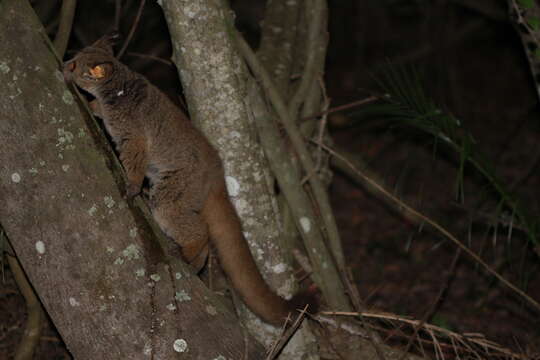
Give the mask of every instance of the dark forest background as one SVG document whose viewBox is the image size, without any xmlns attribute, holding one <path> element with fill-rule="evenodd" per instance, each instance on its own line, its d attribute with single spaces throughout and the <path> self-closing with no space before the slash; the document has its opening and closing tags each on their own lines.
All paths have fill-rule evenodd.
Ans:
<svg viewBox="0 0 540 360">
<path fill-rule="evenodd" d="M 507 4 L 504 0 L 342 0 L 329 2 L 329 41 L 325 79 L 331 109 L 385 93 L 381 83 L 396 71 L 403 75 L 400 80 L 405 92 L 414 97 L 414 86 L 420 87 L 426 98 L 445 114 L 460 121 L 459 135 L 470 138 L 475 150 L 534 223 L 539 217 L 540 159 L 540 114 L 535 86 L 519 36 L 508 15 Z M 503 286 L 464 253 L 458 254 L 455 244 L 428 227 L 403 215 L 401 209 L 338 168 L 333 168 L 334 178 L 329 191 L 344 244 L 346 259 L 367 309 L 419 319 L 455 332 L 480 334 L 517 352 L 531 354 L 540 353 L 540 314 Z M 482 257 L 490 266 L 536 299 L 540 299 L 539 261 L 529 240 L 530 231 L 516 221 L 512 208 L 501 205 L 500 196 L 473 165 L 460 166 L 464 151 L 450 148 L 417 126 L 396 121 L 388 117 L 384 103 L 380 101 L 331 113 L 327 120 L 334 145 L 365 165 L 369 172 L 394 195 L 439 223 Z M 146 76 L 177 102 L 181 102 L 181 88 L 171 58 L 171 46 L 165 21 L 157 2 L 148 0 L 138 27 L 123 59 L 130 67 Z M 66 59 L 108 31 L 114 22 L 114 1 L 79 1 Z M 0 299 L 0 354 L 11 354 L 24 327 L 26 307 L 6 265 Z M 238 27 L 253 47 L 257 47 L 265 6 L 265 1 L 231 0 Z M 39 359 L 70 358 L 50 322 L 38 349 Z M 32 4 L 51 35 L 56 31 L 60 1 L 34 0 Z M 123 33 L 129 32 L 140 1 L 126 0 L 120 26 Z M 383 339 L 398 344 L 405 344 L 399 325 L 386 323 L 379 329 Z"/>
</svg>

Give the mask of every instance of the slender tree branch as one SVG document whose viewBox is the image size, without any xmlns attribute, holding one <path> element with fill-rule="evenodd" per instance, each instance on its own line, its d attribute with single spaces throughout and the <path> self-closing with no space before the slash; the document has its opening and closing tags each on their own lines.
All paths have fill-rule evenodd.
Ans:
<svg viewBox="0 0 540 360">
<path fill-rule="evenodd" d="M 295 38 L 297 37 L 299 16 L 302 5 L 301 1 L 277 0 L 273 1 L 267 1 L 264 20 L 261 26 L 261 42 L 257 51 L 257 55 L 263 65 L 273 77 L 274 82 L 280 93 L 285 94 L 289 94 L 292 70 L 295 53 Z"/>
<path fill-rule="evenodd" d="M 12 273 L 21 293 L 25 299 L 28 316 L 25 329 L 23 336 L 19 343 L 15 352 L 14 360 L 32 360 L 35 351 L 39 343 L 42 332 L 44 316 L 44 312 L 40 302 L 34 290 L 28 280 L 18 259 L 13 255 L 7 254 L 7 259 Z M 2 231 L 2 236 L 5 241 L 5 236 Z M 14 254 L 13 249 L 9 253 Z"/>
<path fill-rule="evenodd" d="M 122 1 L 120 0 L 115 0 L 115 14 L 114 29 L 115 31 L 119 31 L 120 29 L 120 20 L 122 8 Z"/>
<path fill-rule="evenodd" d="M 266 115 L 259 110 L 258 103 L 264 103 L 262 99 L 255 98 L 251 100 L 255 121 L 262 145 L 272 171 L 276 178 L 293 217 L 296 225 L 304 241 L 313 269 L 312 278 L 320 288 L 331 308 L 350 308 L 346 297 L 344 288 L 337 270 L 329 260 L 331 256 L 326 247 L 322 230 L 317 224 L 318 218 L 315 212 L 311 201 L 300 183 L 301 174 L 299 167 L 293 164 L 289 153 L 276 123 Z M 250 91 L 250 94 L 257 94 L 257 91 Z"/>
<path fill-rule="evenodd" d="M 60 15 L 60 21 L 58 29 L 56 36 L 54 40 L 54 45 L 56 52 L 61 59 L 63 58 L 65 53 L 70 36 L 77 2 L 76 0 L 63 0 Z"/>
<path fill-rule="evenodd" d="M 128 46 L 132 38 L 139 23 L 146 0 L 141 0 L 139 4 L 139 6 L 135 19 L 125 40 L 122 47 L 118 53 L 116 57 L 119 59 L 122 57 Z"/>
<path fill-rule="evenodd" d="M 292 144 L 306 173 L 311 173 L 315 168 L 315 164 L 293 119 L 292 119 L 283 99 L 276 89 L 268 73 L 260 64 L 256 56 L 240 34 L 236 33 L 235 39 L 237 44 L 238 49 L 255 75 L 261 82 L 261 84 L 288 134 Z M 317 176 L 312 176 L 309 181 L 319 205 L 323 223 L 328 232 L 333 234 L 339 236 L 337 228 L 326 190 Z M 336 243 L 340 241 L 339 239 L 331 239 L 330 243 Z M 342 257 L 338 253 L 337 257 Z M 338 264 L 341 268 L 343 264 Z"/>
<path fill-rule="evenodd" d="M 326 12 L 326 5 L 324 0 L 306 1 L 304 10 L 308 19 L 308 31 L 306 45 L 306 62 L 303 71 L 302 77 L 298 88 L 289 103 L 288 109 L 291 119 L 296 119 L 299 110 L 307 95 L 310 88 L 315 80 L 319 72 L 316 66 L 317 64 L 316 58 L 318 53 L 317 48 L 322 31 L 323 17 Z"/>
<path fill-rule="evenodd" d="M 260 81 L 269 99 L 281 120 L 290 138 L 292 144 L 297 153 L 301 163 L 306 173 L 312 172 L 315 167 L 313 160 L 310 155 L 299 131 L 291 118 L 284 101 L 281 96 L 274 87 L 273 83 L 265 69 L 260 64 L 256 56 L 240 34 L 236 33 L 235 39 L 239 50 L 253 72 Z M 332 210 L 329 204 L 328 195 L 320 180 L 317 176 L 313 176 L 309 180 L 315 195 L 319 201 L 322 220 L 326 228 L 333 227 L 337 228 Z M 338 300 L 341 307 L 350 307 L 349 303 Z M 327 263 L 327 267 L 332 265 Z"/>
</svg>

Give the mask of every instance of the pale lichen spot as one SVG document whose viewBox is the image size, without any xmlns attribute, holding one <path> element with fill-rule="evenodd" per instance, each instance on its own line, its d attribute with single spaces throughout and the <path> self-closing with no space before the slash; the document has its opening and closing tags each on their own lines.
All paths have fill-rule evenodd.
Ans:
<svg viewBox="0 0 540 360">
<path fill-rule="evenodd" d="M 211 360 L 227 360 L 225 356 L 221 355 L 219 355 L 215 358 Z"/>
<path fill-rule="evenodd" d="M 79 306 L 80 306 L 80 304 L 75 298 L 71 297 L 69 299 L 69 303 L 72 307 Z"/>
<path fill-rule="evenodd" d="M 64 172 L 68 172 L 70 167 L 70 165 L 68 164 L 63 164 L 62 167 L 62 169 Z"/>
<path fill-rule="evenodd" d="M 106 249 L 107 253 L 112 253 L 114 252 L 114 248 L 110 246 L 107 246 Z"/>
<path fill-rule="evenodd" d="M 95 203 L 94 203 L 91 208 L 87 211 L 90 216 L 94 216 L 97 211 L 97 207 Z"/>
<path fill-rule="evenodd" d="M 200 10 L 200 9 L 199 5 L 195 4 L 191 4 L 184 7 L 184 12 L 188 17 L 192 19 L 195 18 Z"/>
<path fill-rule="evenodd" d="M 67 104 L 69 105 L 73 104 L 74 100 L 74 99 L 70 91 L 69 90 L 65 90 L 62 96 L 62 100 Z"/>
<path fill-rule="evenodd" d="M 174 351 L 181 353 L 185 352 L 188 350 L 188 346 L 187 342 L 183 339 L 176 339 L 173 344 Z"/>
<path fill-rule="evenodd" d="M 173 304 L 171 303 L 167 305 L 166 308 L 170 311 L 174 311 L 176 310 L 176 306 Z"/>
<path fill-rule="evenodd" d="M 311 228 L 311 222 L 307 217 L 303 217 L 299 220 L 300 222 L 300 226 L 301 224 L 302 229 L 306 234 L 310 232 Z"/>
<path fill-rule="evenodd" d="M 2 74 L 6 74 L 10 71 L 10 67 L 7 64 L 6 62 L 0 62 L 0 72 L 4 73 Z"/>
<path fill-rule="evenodd" d="M 107 307 L 107 306 L 103 304 L 103 305 L 100 306 L 99 309 L 100 312 L 106 311 Z"/>
<path fill-rule="evenodd" d="M 67 131 L 63 128 L 59 128 L 58 130 L 57 128 L 58 140 L 56 147 L 57 147 L 61 146 L 65 144 L 69 144 L 73 142 L 74 136 L 70 131 Z"/>
<path fill-rule="evenodd" d="M 180 272 L 176 272 L 175 275 L 175 277 L 177 280 L 182 278 L 183 276 Z"/>
<path fill-rule="evenodd" d="M 11 95 L 8 97 L 12 100 L 16 98 L 17 97 L 22 94 L 22 92 L 20 88 L 18 88 L 16 89 L 16 93 L 15 95 Z"/>
<path fill-rule="evenodd" d="M 124 259 L 120 257 L 118 257 L 114 262 L 115 265 L 122 265 L 124 263 Z"/>
<path fill-rule="evenodd" d="M 175 293 L 175 299 L 180 302 L 187 301 L 191 300 L 191 298 L 184 289 Z"/>
<path fill-rule="evenodd" d="M 150 279 L 154 281 L 155 282 L 161 281 L 160 280 L 161 278 L 159 274 L 152 274 L 151 276 L 150 274 Z"/>
<path fill-rule="evenodd" d="M 140 252 L 136 245 L 132 244 L 122 251 L 123 256 L 127 258 L 128 260 L 139 259 L 140 257 Z"/>
<path fill-rule="evenodd" d="M 43 160 L 40 160 L 39 163 L 40 166 L 45 166 L 46 164 L 47 163 Z"/>
<path fill-rule="evenodd" d="M 64 77 L 62 73 L 62 71 L 61 73 L 58 69 L 56 70 L 55 71 L 55 77 L 56 77 L 58 81 L 63 82 L 64 82 Z"/>
<path fill-rule="evenodd" d="M 119 97 L 124 95 L 125 94 L 124 90 L 121 90 L 117 92 L 117 96 Z"/>
<path fill-rule="evenodd" d="M 261 172 L 258 171 L 254 173 L 253 176 L 254 176 L 254 180 L 257 182 L 261 181 L 262 177 L 262 176 Z"/>
<path fill-rule="evenodd" d="M 78 137 L 81 138 L 87 135 L 86 134 L 86 133 L 84 128 L 79 128 L 78 133 Z"/>
<path fill-rule="evenodd" d="M 35 175 L 39 173 L 38 169 L 33 167 L 34 168 L 31 168 L 27 171 L 31 174 Z"/>
<path fill-rule="evenodd" d="M 103 199 L 105 204 L 108 208 L 112 208 L 116 204 L 112 196 L 105 196 Z"/>
<path fill-rule="evenodd" d="M 235 202 L 235 207 L 240 214 L 244 214 L 248 212 L 249 212 L 249 207 L 247 201 L 244 199 L 237 199 Z"/>
<path fill-rule="evenodd" d="M 140 268 L 135 271 L 136 278 L 137 277 L 141 277 L 145 276 L 146 272 L 144 268 Z"/>
<path fill-rule="evenodd" d="M 287 265 L 284 263 L 279 263 L 273 266 L 272 267 L 272 271 L 277 274 L 280 274 L 286 271 L 287 269 Z"/>
<path fill-rule="evenodd" d="M 211 315 L 213 316 L 217 315 L 217 311 L 215 307 L 211 305 L 207 305 L 205 308 L 206 312 Z"/>
<path fill-rule="evenodd" d="M 19 183 L 21 180 L 21 175 L 19 173 L 15 172 L 12 174 L 11 175 L 11 180 L 15 183 Z"/>
<path fill-rule="evenodd" d="M 226 176 L 225 181 L 226 179 L 226 185 L 228 192 L 230 196 L 236 196 L 239 194 L 240 186 L 238 182 L 235 178 L 230 176 Z"/>
<path fill-rule="evenodd" d="M 36 251 L 40 254 L 44 254 L 45 252 L 45 245 L 43 241 L 37 241 L 35 244 Z"/>
<path fill-rule="evenodd" d="M 134 227 L 129 230 L 129 235 L 131 238 L 135 238 L 137 236 L 138 232 L 138 231 L 137 227 Z"/>
<path fill-rule="evenodd" d="M 145 343 L 143 350 L 144 355 L 150 356 L 152 353 L 152 346 L 150 342 L 146 342 L 148 343 Z"/>
</svg>

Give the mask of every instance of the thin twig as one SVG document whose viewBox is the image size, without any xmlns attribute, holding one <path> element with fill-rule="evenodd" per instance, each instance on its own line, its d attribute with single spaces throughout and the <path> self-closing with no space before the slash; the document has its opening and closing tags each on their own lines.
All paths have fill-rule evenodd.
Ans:
<svg viewBox="0 0 540 360">
<path fill-rule="evenodd" d="M 495 277 L 510 289 L 520 295 L 539 311 L 540 311 L 540 304 L 520 289 L 518 288 L 494 270 L 475 253 L 467 247 L 453 235 L 435 221 L 415 210 L 371 179 L 367 177 L 358 169 L 344 157 L 337 153 L 332 149 L 324 144 L 319 144 L 332 155 L 344 162 L 368 183 L 380 192 L 387 198 L 397 204 L 406 211 L 428 224 L 438 231 L 445 237 L 450 240 L 465 252 L 485 269 L 489 273 Z M 312 142 L 317 143 L 313 139 Z"/>
<path fill-rule="evenodd" d="M 60 14 L 60 20 L 58 30 L 56 36 L 54 40 L 54 45 L 56 52 L 61 59 L 63 58 L 67 47 L 71 32 L 77 1 L 75 0 L 63 0 L 61 9 Z"/>
<path fill-rule="evenodd" d="M 296 332 L 302 323 L 303 319 L 305 318 L 308 305 L 306 305 L 296 318 L 293 324 L 289 328 L 284 327 L 284 331 L 279 339 L 277 343 L 276 342 L 267 356 L 265 360 L 271 360 L 276 359 L 279 354 L 287 344 L 291 338 Z M 286 326 L 287 322 L 283 325 Z"/>
<path fill-rule="evenodd" d="M 312 172 L 304 176 L 304 177 L 301 181 L 302 185 L 308 181 L 311 176 L 315 176 L 321 169 L 322 165 L 322 155 L 323 151 L 321 147 L 317 147 L 316 158 L 316 162 L 315 167 Z M 327 123 L 327 116 L 326 114 L 321 117 L 318 127 L 318 139 L 322 144 L 324 137 L 324 135 Z M 323 78 L 318 78 L 323 98 L 323 109 L 327 110 L 329 106 L 330 102 L 329 98 L 327 97 L 326 90 L 324 86 Z"/>
<path fill-rule="evenodd" d="M 132 38 L 139 23 L 146 0 L 141 0 L 139 6 L 135 19 L 126 38 L 122 47 L 118 53 L 116 57 L 119 59 L 121 58 L 127 48 L 128 45 Z"/>
<path fill-rule="evenodd" d="M 345 282 L 351 298 L 354 307 L 358 312 L 362 312 L 364 309 L 364 305 L 361 300 L 357 286 L 354 283 L 352 273 L 348 268 L 345 276 L 346 280 Z M 369 342 L 373 347 L 377 356 L 381 360 L 386 360 L 384 353 L 379 345 L 380 340 L 377 335 L 372 330 L 368 329 L 366 318 L 360 317 L 361 324 L 366 330 Z"/>
<path fill-rule="evenodd" d="M 330 103 L 330 99 L 328 98 L 322 77 L 319 77 L 318 81 L 320 86 L 323 98 L 323 107 L 324 111 L 328 111 Z M 323 142 L 325 130 L 327 125 L 327 120 L 328 116 L 326 114 L 321 117 L 319 126 L 318 137 L 320 143 Z M 316 159 L 317 159 L 316 166 L 317 170 L 319 170 L 322 164 L 322 148 L 318 147 Z"/>
<path fill-rule="evenodd" d="M 455 270 L 455 268 L 459 258 L 461 250 L 458 248 L 447 273 L 446 278 L 437 295 L 437 296 L 429 308 L 426 312 L 418 325 L 414 327 L 413 333 L 410 337 L 408 342 L 399 359 L 400 360 L 404 360 L 419 331 L 426 323 L 432 316 L 436 309 L 440 301 L 448 287 Z"/>
<path fill-rule="evenodd" d="M 131 56 L 146 59 L 155 61 L 160 62 L 171 67 L 174 66 L 173 62 L 170 60 L 165 59 L 160 57 L 147 54 L 144 54 L 136 52 L 130 52 L 132 51 L 124 53 L 127 56 Z"/>
<path fill-rule="evenodd" d="M 122 8 L 121 0 L 115 0 L 115 14 L 114 29 L 117 33 L 120 29 L 120 20 Z"/>
<path fill-rule="evenodd" d="M 339 106 L 331 108 L 325 111 L 305 117 L 300 120 L 302 122 L 314 119 L 322 116 L 327 115 L 334 113 L 368 104 L 373 102 L 379 100 L 379 97 L 375 96 L 370 96 L 370 97 Z"/>
<path fill-rule="evenodd" d="M 471 353 L 475 354 L 479 358 L 483 358 L 471 346 L 471 344 L 482 348 L 484 352 L 492 356 L 496 353 L 516 359 L 521 359 L 525 360 L 530 359 L 528 356 L 515 353 L 507 349 L 492 341 L 487 340 L 483 335 L 467 333 L 461 334 L 430 324 L 424 324 L 423 328 L 436 342 L 431 342 L 434 347 L 438 347 L 437 351 L 442 351 L 442 347 L 447 345 L 440 343 L 435 334 L 440 334 L 458 342 Z M 367 311 L 361 312 L 335 312 L 327 311 L 321 313 L 322 315 L 343 316 L 365 317 L 399 322 L 415 326 L 419 325 L 421 321 L 390 313 L 374 312 Z"/>
</svg>

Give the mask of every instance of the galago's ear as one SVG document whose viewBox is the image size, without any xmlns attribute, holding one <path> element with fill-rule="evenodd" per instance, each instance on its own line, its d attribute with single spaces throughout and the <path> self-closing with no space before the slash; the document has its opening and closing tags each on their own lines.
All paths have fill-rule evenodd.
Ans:
<svg viewBox="0 0 540 360">
<path fill-rule="evenodd" d="M 119 42 L 121 38 L 121 34 L 115 31 L 107 34 L 103 36 L 94 43 L 91 46 L 91 47 L 100 49 L 105 50 L 108 54 L 113 55 L 113 46 Z"/>
</svg>

